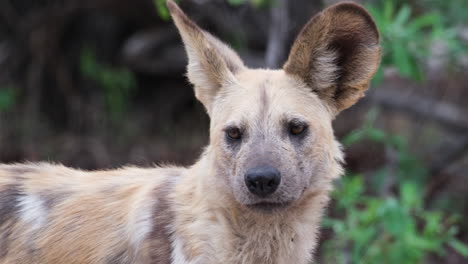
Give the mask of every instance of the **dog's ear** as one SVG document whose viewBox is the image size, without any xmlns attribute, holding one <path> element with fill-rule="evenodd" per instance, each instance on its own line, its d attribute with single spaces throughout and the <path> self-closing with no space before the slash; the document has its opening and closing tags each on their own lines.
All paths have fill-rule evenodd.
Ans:
<svg viewBox="0 0 468 264">
<path fill-rule="evenodd" d="M 379 32 L 372 18 L 364 8 L 355 3 L 347 2 L 331 6 L 315 16 L 307 23 L 298 36 L 293 45 L 288 59 L 283 68 L 286 73 L 299 77 L 323 100 L 327 102 L 336 114 L 357 102 L 368 88 L 369 82 L 377 70 L 380 62 Z"/>
<path fill-rule="evenodd" d="M 198 100 L 202 102 L 210 115 L 212 101 L 222 86 L 231 83 L 235 81 L 234 74 L 239 71 L 245 68 L 244 64 L 238 55 L 230 48 L 225 44 L 199 27 L 191 20 L 186 15 L 173 1 L 169 0 L 167 5 L 184 43 L 188 58 L 187 74 L 190 81 L 195 86 L 195 94 Z"/>
</svg>

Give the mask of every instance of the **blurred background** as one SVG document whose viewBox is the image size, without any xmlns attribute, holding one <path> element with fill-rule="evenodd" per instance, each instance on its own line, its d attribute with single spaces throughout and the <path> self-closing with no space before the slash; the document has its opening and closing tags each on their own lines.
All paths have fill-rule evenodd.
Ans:
<svg viewBox="0 0 468 264">
<path fill-rule="evenodd" d="M 208 141 L 208 118 L 201 104 L 195 100 L 192 88 L 184 76 L 186 56 L 180 39 L 165 7 L 165 0 L 0 0 L 0 162 L 49 161 L 84 169 L 113 168 L 129 164 L 148 166 L 159 163 L 192 164 Z M 468 263 L 468 134 L 468 0 L 369 0 L 360 2 L 371 12 L 380 30 L 383 49 L 382 64 L 365 99 L 340 115 L 334 123 L 337 137 L 346 147 L 347 174 L 336 185 L 332 203 L 324 220 L 321 245 L 317 251 L 318 263 Z M 323 8 L 339 1 L 318 0 L 179 0 L 180 5 L 197 23 L 234 47 L 249 66 L 277 68 L 283 64 L 296 34 L 311 16 Z"/>
</svg>

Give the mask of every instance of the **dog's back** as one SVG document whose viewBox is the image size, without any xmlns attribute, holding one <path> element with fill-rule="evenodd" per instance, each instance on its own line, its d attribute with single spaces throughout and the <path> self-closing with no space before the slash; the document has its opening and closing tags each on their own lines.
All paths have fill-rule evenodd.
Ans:
<svg viewBox="0 0 468 264">
<path fill-rule="evenodd" d="M 164 233 L 163 220 L 156 224 L 155 220 L 169 217 L 168 206 L 163 204 L 171 184 L 184 171 L 175 168 L 161 169 L 157 168 L 151 169 L 129 168 L 108 171 L 88 172 L 70 169 L 59 165 L 41 164 L 0 165 L 0 263 L 143 263 L 148 258 L 154 258 L 147 249 L 156 243 L 161 242 L 158 249 L 163 250 L 169 239 Z M 159 237 L 156 241 L 149 242 L 151 235 Z M 165 263 L 164 259 L 159 263 Z"/>
<path fill-rule="evenodd" d="M 308 22 L 294 43 L 286 63 L 281 70 L 249 69 L 232 49 L 199 27 L 172 1 L 168 1 L 168 7 L 185 44 L 188 56 L 188 78 L 194 84 L 196 97 L 202 102 L 211 118 L 210 142 L 198 162 L 189 168 L 146 169 L 128 168 L 113 171 L 85 172 L 47 164 L 0 165 L 0 263 L 83 263 L 232 264 L 310 264 L 316 244 L 322 211 L 328 202 L 333 180 L 341 176 L 343 158 L 339 143 L 334 137 L 332 121 L 339 113 L 354 104 L 362 97 L 378 67 L 380 59 L 379 35 L 375 24 L 365 9 L 354 3 L 344 3 L 331 6 L 315 16 Z"/>
</svg>

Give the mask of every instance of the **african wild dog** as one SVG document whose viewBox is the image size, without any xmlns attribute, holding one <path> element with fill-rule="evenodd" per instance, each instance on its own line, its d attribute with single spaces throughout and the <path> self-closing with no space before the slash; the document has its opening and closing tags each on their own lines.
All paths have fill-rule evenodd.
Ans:
<svg viewBox="0 0 468 264">
<path fill-rule="evenodd" d="M 333 133 L 331 122 L 338 113 L 354 104 L 362 96 L 378 66 L 380 57 L 379 37 L 375 24 L 367 12 L 357 4 L 345 3 L 334 5 L 312 18 L 300 33 L 282 70 L 248 69 L 233 50 L 192 22 L 173 2 L 169 1 L 168 6 L 182 37 L 189 58 L 188 78 L 194 84 L 196 96 L 204 105 L 211 118 L 210 143 L 197 163 L 189 168 L 144 168 L 129 167 L 118 170 L 87 172 L 44 163 L 0 165 L 0 263 L 165 263 L 184 264 L 253 263 L 257 264 L 272 263 L 303 264 L 309 262 L 316 244 L 319 224 L 323 209 L 327 204 L 332 181 L 342 173 L 342 153 Z"/>
</svg>

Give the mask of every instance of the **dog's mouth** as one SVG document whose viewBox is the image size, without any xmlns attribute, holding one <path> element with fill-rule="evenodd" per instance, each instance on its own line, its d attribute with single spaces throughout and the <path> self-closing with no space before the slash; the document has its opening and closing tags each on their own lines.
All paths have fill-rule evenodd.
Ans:
<svg viewBox="0 0 468 264">
<path fill-rule="evenodd" d="M 271 202 L 258 202 L 260 203 L 256 203 L 247 205 L 247 207 L 253 210 L 268 213 L 273 212 L 287 208 L 290 204 L 290 202 L 277 203 Z"/>
</svg>

